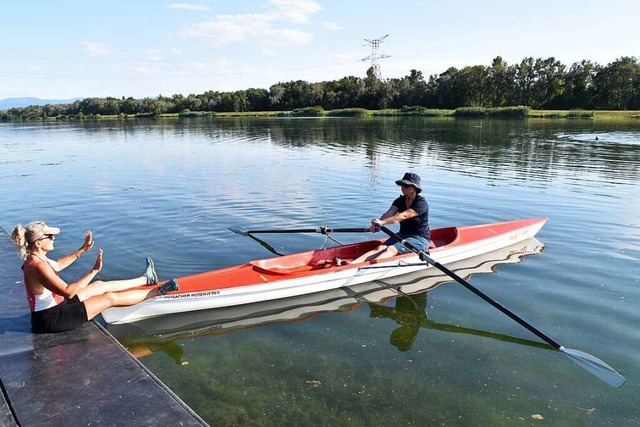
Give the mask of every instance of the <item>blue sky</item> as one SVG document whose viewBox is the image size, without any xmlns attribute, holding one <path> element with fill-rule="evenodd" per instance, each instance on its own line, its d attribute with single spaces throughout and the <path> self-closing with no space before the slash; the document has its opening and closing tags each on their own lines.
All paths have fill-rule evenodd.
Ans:
<svg viewBox="0 0 640 427">
<path fill-rule="evenodd" d="M 365 40 L 387 36 L 378 52 L 391 57 L 379 60 L 383 78 L 406 76 L 412 68 L 422 71 L 425 76 L 441 73 L 451 66 L 490 65 L 493 58 L 500 55 L 510 64 L 519 62 L 526 57 L 554 57 L 566 65 L 585 59 L 605 65 L 622 56 L 640 57 L 640 0 L 549 0 L 529 1 L 406 0 L 394 1 L 368 0 L 226 0 L 172 1 L 130 0 L 90 1 L 64 0 L 52 1 L 23 0 L 3 2 L 0 14 L 0 98 L 31 96 L 47 99 L 66 99 L 76 97 L 145 97 L 197 94 L 208 90 L 229 91 L 253 87 L 267 88 L 278 82 L 301 80 L 312 82 L 339 79 L 347 75 L 364 76 L 370 63 L 359 61 L 372 53 Z"/>
</svg>

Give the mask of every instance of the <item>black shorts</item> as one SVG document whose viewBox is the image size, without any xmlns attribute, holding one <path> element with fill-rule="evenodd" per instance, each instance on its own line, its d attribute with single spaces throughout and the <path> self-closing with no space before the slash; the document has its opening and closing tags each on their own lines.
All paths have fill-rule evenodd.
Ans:
<svg viewBox="0 0 640 427">
<path fill-rule="evenodd" d="M 43 310 L 31 313 L 32 330 L 36 333 L 41 333 L 62 332 L 74 329 L 78 327 L 83 323 L 88 321 L 86 310 L 84 303 L 80 301 L 77 295 L 70 299 L 66 299 L 61 303 L 53 307 Z"/>
</svg>

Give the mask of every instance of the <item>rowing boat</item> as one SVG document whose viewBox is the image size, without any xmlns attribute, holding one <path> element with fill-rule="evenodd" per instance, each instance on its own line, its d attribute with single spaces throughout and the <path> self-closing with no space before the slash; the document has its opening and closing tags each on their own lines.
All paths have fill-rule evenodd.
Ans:
<svg viewBox="0 0 640 427">
<path fill-rule="evenodd" d="M 136 322 L 120 324 L 110 324 L 105 327 L 127 347 L 161 348 L 180 339 L 207 336 L 215 336 L 276 323 L 303 321 L 324 313 L 337 312 L 354 312 L 359 305 L 383 306 L 390 300 L 399 296 L 411 296 L 420 295 L 452 280 L 449 276 L 434 267 L 399 276 L 310 294 L 288 298 L 258 302 L 250 304 L 175 314 L 141 320 Z M 498 266 L 522 262 L 524 256 L 542 253 L 545 245 L 534 237 L 491 252 L 449 264 L 448 267 L 459 275 L 467 278 L 480 274 L 497 273 Z"/>
<path fill-rule="evenodd" d="M 163 296 L 159 296 L 129 307 L 113 307 L 101 313 L 106 322 L 115 324 L 135 322 L 143 319 L 170 314 L 234 306 L 310 294 L 389 278 L 431 268 L 414 253 L 405 254 L 383 260 L 354 264 L 343 264 L 335 260 L 350 261 L 377 247 L 384 239 L 378 239 L 326 248 L 276 257 L 256 260 L 243 264 L 177 278 L 180 289 Z M 532 237 L 543 227 L 548 218 L 536 218 L 479 225 L 446 227 L 431 230 L 430 257 L 442 264 L 449 264 L 503 248 Z"/>
</svg>

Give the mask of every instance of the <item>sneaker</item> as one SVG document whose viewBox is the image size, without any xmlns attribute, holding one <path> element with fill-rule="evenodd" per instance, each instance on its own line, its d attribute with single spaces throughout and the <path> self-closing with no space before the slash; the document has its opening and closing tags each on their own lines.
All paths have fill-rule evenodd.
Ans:
<svg viewBox="0 0 640 427">
<path fill-rule="evenodd" d="M 153 285 L 157 284 L 158 278 L 155 269 L 154 263 L 152 259 L 148 257 L 147 259 L 146 257 L 146 268 L 143 274 L 147 279 L 147 285 Z"/>
<path fill-rule="evenodd" d="M 350 262 L 342 260 L 342 259 L 338 257 L 334 257 L 333 260 L 333 264 L 337 266 L 347 265 L 351 263 Z"/>
<path fill-rule="evenodd" d="M 179 290 L 179 286 L 177 280 L 174 278 L 166 282 L 159 287 L 159 290 L 162 295 L 166 295 L 167 293 Z"/>
</svg>

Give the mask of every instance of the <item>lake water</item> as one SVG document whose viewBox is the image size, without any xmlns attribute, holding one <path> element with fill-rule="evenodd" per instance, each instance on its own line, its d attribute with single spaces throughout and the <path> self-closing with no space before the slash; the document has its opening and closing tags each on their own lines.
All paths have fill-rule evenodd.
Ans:
<svg viewBox="0 0 640 427">
<path fill-rule="evenodd" d="M 0 225 L 9 232 L 16 223 L 42 219 L 62 228 L 54 254 L 63 255 L 80 246 L 85 229 L 92 229 L 97 246 L 105 250 L 104 280 L 140 275 L 146 256 L 152 256 L 162 278 L 178 277 L 272 255 L 253 239 L 229 232 L 228 227 L 266 228 L 363 227 L 386 210 L 399 191 L 394 183 L 406 170 L 420 173 L 429 202 L 431 227 L 463 225 L 545 216 L 550 220 L 537 236 L 545 251 L 525 256 L 523 262 L 499 265 L 495 274 L 473 274 L 471 283 L 568 348 L 583 350 L 607 362 L 628 379 L 621 389 L 613 389 L 557 352 L 538 345 L 536 337 L 459 285 L 450 282 L 411 299 L 386 297 L 379 305 L 332 297 L 319 301 L 161 319 L 143 329 L 108 327 L 135 355 L 211 425 L 487 425 L 619 426 L 640 424 L 640 201 L 640 123 L 611 123 L 586 120 L 472 120 L 407 118 L 389 119 L 299 119 L 241 118 L 204 120 L 23 124 L 0 124 Z M 282 254 L 312 249 L 325 244 L 323 235 L 260 235 Z M 86 255 L 62 276 L 73 279 L 91 267 L 93 257 Z M 342 242 L 362 240 L 370 235 L 333 235 Z"/>
</svg>

